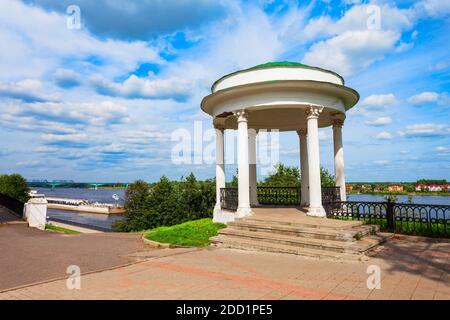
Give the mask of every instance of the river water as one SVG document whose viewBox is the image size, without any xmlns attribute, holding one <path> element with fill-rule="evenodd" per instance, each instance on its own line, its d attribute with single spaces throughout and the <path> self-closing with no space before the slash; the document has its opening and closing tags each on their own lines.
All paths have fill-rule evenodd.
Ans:
<svg viewBox="0 0 450 320">
<path fill-rule="evenodd" d="M 50 197 L 77 199 L 89 200 L 87 201 L 92 202 L 115 204 L 123 204 L 125 191 L 124 189 L 99 189 L 65 188 L 56 188 L 52 190 L 49 188 L 37 188 L 37 193 Z M 112 229 L 112 223 L 116 221 L 125 219 L 125 216 L 110 214 L 112 215 L 88 213 L 54 209 L 48 209 L 47 213 L 48 217 L 56 219 L 83 225 L 87 225 L 104 229 Z M 111 197 L 115 194 L 119 195 L 119 200 L 117 202 Z"/>
<path fill-rule="evenodd" d="M 91 202 L 108 203 L 114 204 L 117 202 L 111 197 L 115 194 L 119 196 L 118 204 L 124 204 L 125 189 L 100 189 L 62 188 L 56 188 L 52 190 L 49 188 L 37 188 L 37 192 L 45 195 L 49 197 L 55 197 L 87 200 Z M 124 216 L 118 215 L 110 215 L 83 213 L 72 211 L 49 209 L 48 212 L 49 217 L 76 223 L 88 225 L 101 228 L 110 229 L 113 222 L 124 219 Z M 450 205 L 450 197 L 440 196 L 413 196 L 412 201 L 416 204 L 439 204 Z M 384 196 L 380 195 L 352 194 L 347 196 L 349 201 L 362 201 L 377 202 L 384 201 Z M 397 197 L 399 203 L 408 201 L 408 196 L 401 195 Z"/>
</svg>

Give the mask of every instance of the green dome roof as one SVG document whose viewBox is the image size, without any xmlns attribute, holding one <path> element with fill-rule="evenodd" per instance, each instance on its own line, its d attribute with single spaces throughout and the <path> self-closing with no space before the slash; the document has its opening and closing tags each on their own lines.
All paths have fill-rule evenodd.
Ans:
<svg viewBox="0 0 450 320">
<path fill-rule="evenodd" d="M 324 72 L 330 73 L 338 77 L 342 80 L 342 84 L 345 85 L 345 81 L 343 77 L 337 73 L 333 71 L 325 69 L 318 67 L 311 66 L 304 64 L 296 62 L 284 61 L 272 61 L 274 62 L 269 62 L 261 64 L 245 69 L 236 71 L 229 74 L 223 76 L 219 79 L 215 81 L 211 88 L 211 92 L 213 92 L 216 85 L 222 80 L 229 77 L 239 73 L 248 71 L 252 71 L 256 69 L 261 69 L 275 67 L 293 67 L 317 70 Z"/>
<path fill-rule="evenodd" d="M 309 66 L 301 63 L 286 61 L 276 61 L 274 62 L 269 62 L 262 64 L 261 64 L 254 66 L 254 68 L 267 67 L 286 66 L 306 67 L 311 67 Z"/>
</svg>

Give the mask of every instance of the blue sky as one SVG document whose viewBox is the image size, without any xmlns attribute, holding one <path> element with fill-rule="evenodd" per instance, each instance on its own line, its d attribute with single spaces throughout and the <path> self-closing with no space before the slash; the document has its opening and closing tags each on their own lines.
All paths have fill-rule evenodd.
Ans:
<svg viewBox="0 0 450 320">
<path fill-rule="evenodd" d="M 233 71 L 269 61 L 290 60 L 334 70 L 344 76 L 347 84 L 360 92 L 361 100 L 348 115 L 343 129 L 347 181 L 414 181 L 420 178 L 450 178 L 450 47 L 447 42 L 450 31 L 450 2 L 442 0 L 402 1 L 263 1 L 217 1 L 195 0 L 172 1 L 44 0 L 3 0 L 0 4 L 0 132 L 0 173 L 19 172 L 29 179 L 71 179 L 79 181 L 129 181 L 139 178 L 154 181 L 164 174 L 175 180 L 192 171 L 201 178 L 214 177 L 214 165 L 174 165 L 171 160 L 171 133 L 180 127 L 193 132 L 194 121 L 203 121 L 203 130 L 211 129 L 211 119 L 200 111 L 199 104 L 217 78 Z M 284 133 L 280 135 L 281 161 L 290 165 L 298 165 L 298 140 L 295 133 Z M 321 129 L 321 164 L 332 171 L 332 137 L 330 128 Z M 81 29 L 67 29 L 67 5 L 79 5 L 81 12 Z M 380 28 L 366 27 L 374 4 L 380 9 Z M 227 168 L 228 178 L 235 172 L 233 165 Z"/>
</svg>

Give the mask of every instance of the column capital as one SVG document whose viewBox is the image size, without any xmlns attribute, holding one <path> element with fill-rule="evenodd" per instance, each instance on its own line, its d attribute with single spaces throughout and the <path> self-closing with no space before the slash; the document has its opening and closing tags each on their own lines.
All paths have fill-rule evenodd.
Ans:
<svg viewBox="0 0 450 320">
<path fill-rule="evenodd" d="M 307 134 L 307 129 L 299 129 L 298 131 L 297 129 L 297 134 L 300 136 L 306 136 Z"/>
<path fill-rule="evenodd" d="M 214 128 L 217 130 L 219 130 L 223 133 L 225 129 L 224 128 L 223 126 L 219 125 L 214 125 Z"/>
<path fill-rule="evenodd" d="M 315 106 L 310 105 L 306 110 L 305 112 L 307 117 L 307 119 L 317 119 L 322 111 L 323 111 L 323 107 Z"/>
<path fill-rule="evenodd" d="M 243 109 L 241 110 L 233 111 L 234 116 L 237 118 L 237 122 L 247 122 L 248 114 L 249 113 L 245 110 Z"/>
<path fill-rule="evenodd" d="M 345 119 L 345 115 L 341 113 L 335 113 L 331 115 L 333 126 L 333 128 L 342 128 Z"/>
</svg>

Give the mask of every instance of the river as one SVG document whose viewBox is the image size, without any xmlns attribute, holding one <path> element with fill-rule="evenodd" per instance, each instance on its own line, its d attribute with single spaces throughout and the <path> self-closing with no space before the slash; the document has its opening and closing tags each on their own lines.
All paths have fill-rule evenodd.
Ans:
<svg viewBox="0 0 450 320">
<path fill-rule="evenodd" d="M 416 196 L 412 196 L 412 202 L 415 204 L 425 204 L 446 205 L 450 205 L 450 196 L 418 196 L 414 195 Z M 380 202 L 385 201 L 384 199 L 385 195 L 358 194 L 351 194 L 347 196 L 349 201 L 359 201 L 376 202 Z M 405 203 L 409 200 L 407 195 L 398 195 L 398 199 L 396 202 L 401 203 Z"/>
<path fill-rule="evenodd" d="M 79 199 L 87 200 L 91 202 L 105 203 L 116 204 L 114 203 L 123 204 L 124 202 L 125 189 L 98 189 L 66 188 L 56 188 L 53 190 L 49 188 L 36 188 L 37 192 L 48 197 Z M 125 217 L 121 215 L 111 215 L 88 213 L 79 212 L 54 209 L 48 209 L 47 214 L 51 221 L 52 218 L 69 222 L 105 229 L 112 229 L 112 223 L 116 221 L 125 219 Z M 117 202 L 111 197 L 115 194 L 119 195 L 119 200 Z"/>
</svg>

